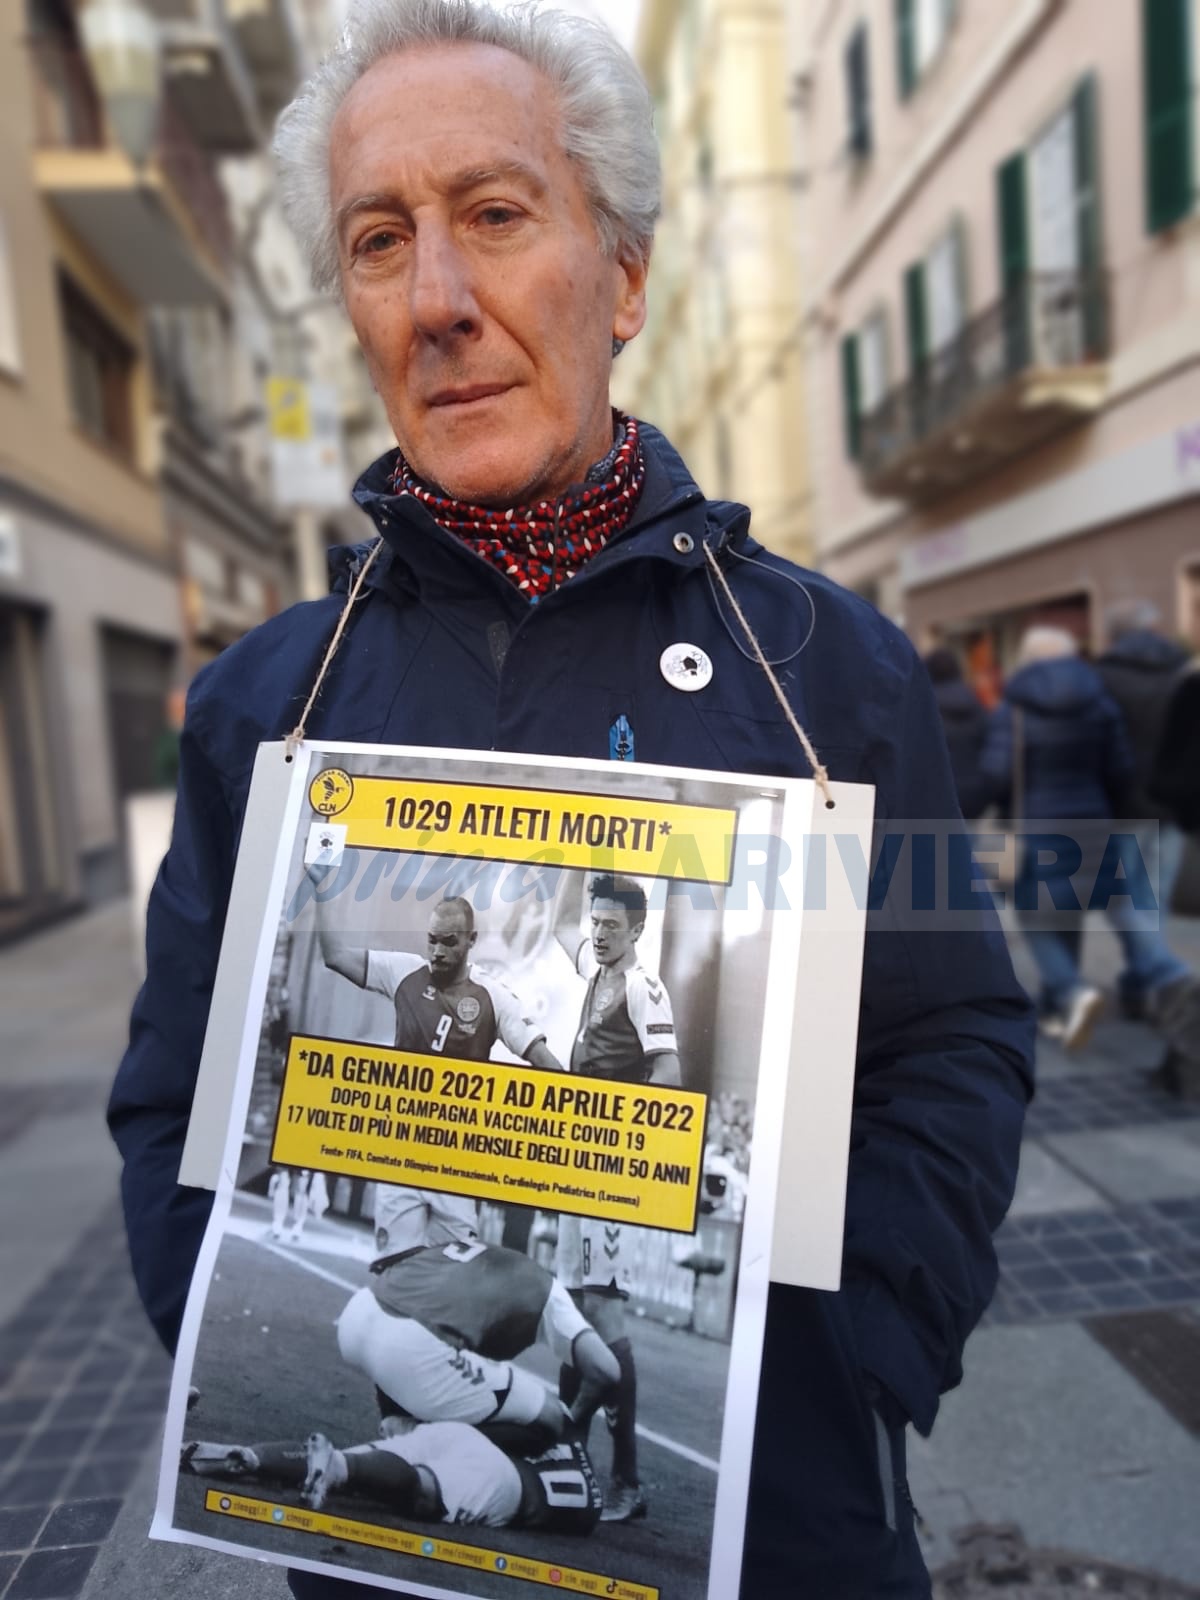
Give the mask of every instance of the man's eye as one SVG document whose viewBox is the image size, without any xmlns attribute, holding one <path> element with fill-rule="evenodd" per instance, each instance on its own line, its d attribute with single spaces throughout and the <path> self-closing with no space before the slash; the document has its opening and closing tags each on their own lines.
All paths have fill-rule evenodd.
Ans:
<svg viewBox="0 0 1200 1600">
<path fill-rule="evenodd" d="M 517 219 L 517 212 L 510 207 L 499 205 L 485 207 L 478 215 L 480 220 L 490 227 L 502 226 Z"/>
<path fill-rule="evenodd" d="M 397 237 L 394 232 L 387 230 L 380 230 L 367 236 L 358 247 L 361 253 L 378 253 L 390 247 Z"/>
</svg>

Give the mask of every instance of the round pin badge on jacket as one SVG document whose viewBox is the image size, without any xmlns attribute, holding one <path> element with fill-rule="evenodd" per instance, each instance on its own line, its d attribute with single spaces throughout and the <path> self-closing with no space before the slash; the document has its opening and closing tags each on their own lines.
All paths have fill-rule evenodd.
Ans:
<svg viewBox="0 0 1200 1600">
<path fill-rule="evenodd" d="M 711 681 L 713 674 L 713 664 L 707 653 L 699 647 L 689 643 L 682 642 L 667 646 L 660 658 L 660 670 L 667 683 L 680 691 L 690 693 L 703 689 Z"/>
</svg>

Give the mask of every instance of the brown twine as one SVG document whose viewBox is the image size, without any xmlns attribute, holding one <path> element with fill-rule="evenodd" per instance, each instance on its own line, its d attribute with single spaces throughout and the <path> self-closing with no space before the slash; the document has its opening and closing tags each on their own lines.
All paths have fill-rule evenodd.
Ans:
<svg viewBox="0 0 1200 1600">
<path fill-rule="evenodd" d="M 797 718 L 760 644 L 710 547 L 706 541 L 704 548 L 707 561 L 732 609 L 759 664 L 768 680 L 789 724 L 800 742 L 828 808 L 835 806 L 827 769 L 819 759 L 811 740 Z M 375 544 L 363 563 L 351 588 L 307 700 L 295 727 L 285 740 L 285 756 L 290 762 L 305 737 L 306 723 L 343 636 L 351 613 L 361 591 L 365 579 L 382 546 L 381 538 Z"/>
<path fill-rule="evenodd" d="M 812 769 L 815 781 L 823 794 L 827 808 L 832 810 L 835 805 L 827 769 L 820 761 L 809 737 L 797 718 L 754 632 L 733 593 L 732 589 L 709 544 L 705 541 L 704 550 L 708 563 L 732 609 L 791 727 L 801 744 Z"/>
<path fill-rule="evenodd" d="M 378 539 L 363 563 L 351 588 L 310 693 L 295 728 L 285 737 L 285 760 L 293 760 L 297 749 L 305 737 L 307 719 L 317 698 L 325 677 L 343 636 L 352 610 L 361 591 L 366 576 L 382 547 L 383 539 Z"/>
</svg>

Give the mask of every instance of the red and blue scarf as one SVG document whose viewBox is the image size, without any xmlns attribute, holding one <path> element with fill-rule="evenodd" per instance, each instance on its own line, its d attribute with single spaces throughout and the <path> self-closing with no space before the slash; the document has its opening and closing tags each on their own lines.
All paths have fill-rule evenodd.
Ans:
<svg viewBox="0 0 1200 1600">
<path fill-rule="evenodd" d="M 429 510 L 437 524 L 481 555 L 533 603 L 572 577 L 628 524 L 639 499 L 645 479 L 645 462 L 636 419 L 614 414 L 619 433 L 609 454 L 592 468 L 582 484 L 555 500 L 498 510 L 454 500 L 418 479 L 401 452 L 391 480 L 394 494 L 409 494 Z"/>
</svg>

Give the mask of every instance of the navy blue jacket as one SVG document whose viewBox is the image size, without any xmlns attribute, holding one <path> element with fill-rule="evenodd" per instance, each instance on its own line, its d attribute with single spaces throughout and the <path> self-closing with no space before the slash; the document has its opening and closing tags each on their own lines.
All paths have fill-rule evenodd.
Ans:
<svg viewBox="0 0 1200 1600">
<path fill-rule="evenodd" d="M 807 777 L 805 756 L 709 582 L 702 545 L 717 553 L 769 657 L 784 657 L 812 638 L 781 675 L 793 705 L 835 778 L 876 784 L 881 819 L 955 817 L 957 808 L 940 722 L 923 668 L 903 635 L 852 594 L 763 551 L 750 540 L 745 508 L 706 501 L 669 445 L 647 427 L 648 478 L 633 524 L 565 586 L 532 608 L 502 576 L 434 524 L 418 504 L 388 494 L 386 461 L 368 470 L 355 493 L 385 541 L 308 725 L 314 737 L 607 758 L 614 719 L 628 717 L 640 761 Z M 906 934 L 882 919 L 868 934 L 846 1223 L 844 1289 L 836 1294 L 777 1287 L 771 1291 L 743 1593 L 749 1598 L 923 1596 L 929 1592 L 903 1491 L 903 1420 L 929 1431 L 942 1393 L 960 1380 L 963 1342 L 992 1295 L 997 1271 L 991 1238 L 1011 1199 L 1032 1054 L 1031 1014 L 998 931 Z M 176 1184 L 252 763 L 259 740 L 279 738 L 295 724 L 363 549 L 334 552 L 337 594 L 271 619 L 196 677 L 183 734 L 176 832 L 148 907 L 148 977 L 134 1008 L 130 1045 L 111 1096 L 110 1123 L 125 1160 L 123 1193 L 135 1275 L 150 1317 L 171 1346 L 212 1197 Z M 715 662 L 710 685 L 685 695 L 665 684 L 658 663 L 665 645 L 698 643 Z M 304 1595 L 354 1593 L 297 1577 Z M 880 1482 L 890 1448 L 900 1485 Z M 891 1429 L 881 1441 L 876 1411 Z"/>
<path fill-rule="evenodd" d="M 1006 685 L 1004 702 L 993 714 L 980 765 L 992 797 L 1003 810 L 1030 819 L 1100 819 L 1130 815 L 1134 762 L 1121 714 L 1094 668 L 1076 656 L 1035 662 L 1017 671 Z M 1023 754 L 1023 782 L 1017 787 L 1015 749 L 1018 730 Z"/>
<path fill-rule="evenodd" d="M 1106 690 L 1121 712 L 1131 746 L 1135 770 L 1135 787 L 1132 802 L 1136 816 L 1174 822 L 1174 813 L 1149 793 L 1149 783 L 1160 749 L 1172 699 L 1189 666 L 1191 658 L 1179 645 L 1149 630 L 1134 630 L 1119 638 L 1097 662 L 1097 668 Z"/>
<path fill-rule="evenodd" d="M 933 691 L 942 721 L 960 808 L 965 818 L 976 818 L 988 802 L 980 768 L 980 760 L 988 729 L 988 712 L 973 689 L 961 679 L 934 682 Z"/>
</svg>

